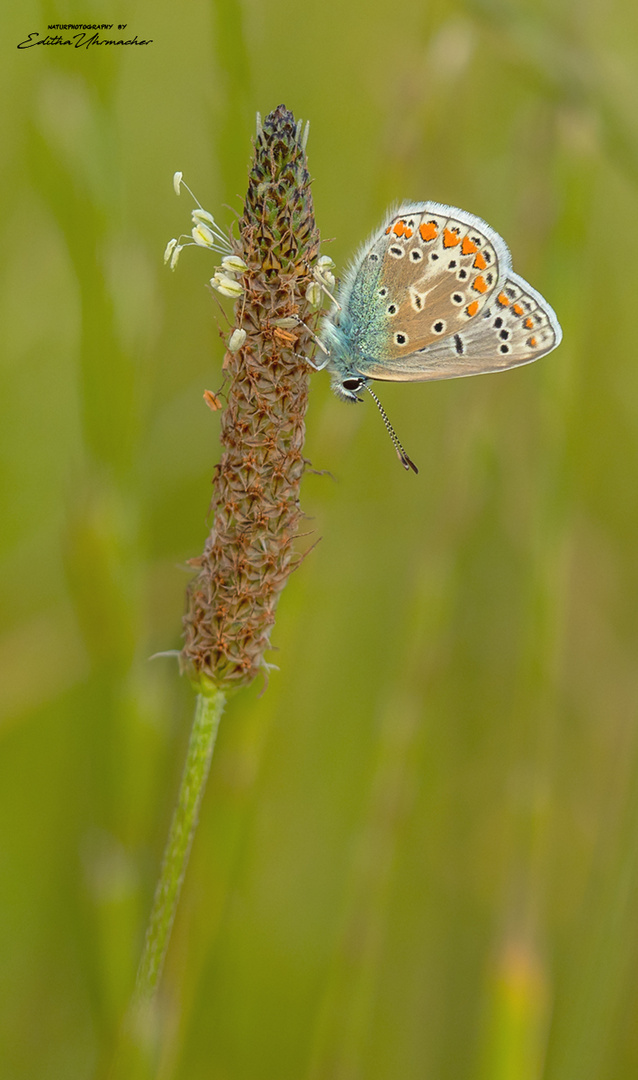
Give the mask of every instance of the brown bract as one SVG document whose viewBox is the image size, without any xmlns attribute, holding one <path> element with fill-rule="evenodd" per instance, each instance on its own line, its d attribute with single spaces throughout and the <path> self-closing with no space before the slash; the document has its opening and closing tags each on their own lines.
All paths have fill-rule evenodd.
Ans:
<svg viewBox="0 0 638 1080">
<path fill-rule="evenodd" d="M 279 595 L 301 556 L 294 546 L 300 522 L 299 486 L 304 469 L 303 444 L 309 380 L 308 367 L 295 353 L 305 355 L 312 348 L 312 337 L 304 326 L 283 331 L 278 322 L 298 315 L 304 322 L 314 317 L 305 300 L 319 246 L 305 155 L 292 114 L 281 105 L 265 119 L 257 139 L 244 210 L 234 248 L 249 267 L 242 280 L 245 292 L 235 306 L 235 325 L 246 330 L 247 338 L 239 352 L 226 351 L 224 369 L 231 381 L 221 423 L 222 458 L 213 481 L 213 526 L 202 555 L 190 562 L 199 572 L 188 588 L 182 659 L 184 669 L 200 686 L 210 680 L 220 688 L 248 684 L 266 665 L 264 660 Z"/>
</svg>

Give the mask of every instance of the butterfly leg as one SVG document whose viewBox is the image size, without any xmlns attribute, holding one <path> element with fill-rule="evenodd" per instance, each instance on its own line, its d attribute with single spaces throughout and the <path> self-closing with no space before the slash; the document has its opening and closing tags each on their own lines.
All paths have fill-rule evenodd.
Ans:
<svg viewBox="0 0 638 1080">
<path fill-rule="evenodd" d="M 329 358 L 328 356 L 319 364 L 315 364 L 313 360 L 310 359 L 310 356 L 303 356 L 297 352 L 294 354 L 299 357 L 299 360 L 303 360 L 313 368 L 313 372 L 323 372 L 324 368 L 328 362 Z"/>
<path fill-rule="evenodd" d="M 320 364 L 316 364 L 313 360 L 306 356 L 293 351 L 293 356 L 308 363 L 314 370 L 318 371 L 323 370 L 327 364 L 330 357 L 329 351 L 318 337 L 299 316 L 295 315 L 280 319 L 273 320 L 271 324 L 275 327 L 275 334 L 280 335 L 286 344 L 291 343 L 295 340 L 293 335 L 288 334 L 288 330 L 296 327 L 301 326 L 308 332 L 315 343 L 325 355 L 325 359 Z"/>
<path fill-rule="evenodd" d="M 328 358 L 324 359 L 322 363 L 316 364 L 312 359 L 307 356 L 293 352 L 293 356 L 298 359 L 304 361 L 312 367 L 316 371 L 320 371 L 324 369 L 328 362 Z"/>
<path fill-rule="evenodd" d="M 325 368 L 330 358 L 329 351 L 321 340 L 299 316 L 293 316 L 296 325 L 303 327 L 309 334 L 314 342 L 324 354 L 324 359 L 319 365 L 309 358 L 296 353 L 293 355 L 305 360 L 314 370 L 319 371 Z"/>
</svg>

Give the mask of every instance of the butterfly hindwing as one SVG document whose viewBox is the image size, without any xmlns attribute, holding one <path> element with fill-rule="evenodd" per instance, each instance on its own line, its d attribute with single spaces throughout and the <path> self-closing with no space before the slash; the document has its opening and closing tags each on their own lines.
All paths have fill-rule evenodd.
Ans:
<svg viewBox="0 0 638 1080">
<path fill-rule="evenodd" d="M 372 362 L 366 365 L 365 374 L 373 378 L 389 381 L 420 381 L 449 378 L 499 371 L 529 363 L 548 353 L 560 343 L 562 333 L 554 311 L 541 295 L 519 276 L 510 271 L 505 281 L 491 299 L 489 305 L 459 333 L 445 338 L 398 360 L 389 359 L 384 363 Z"/>
</svg>

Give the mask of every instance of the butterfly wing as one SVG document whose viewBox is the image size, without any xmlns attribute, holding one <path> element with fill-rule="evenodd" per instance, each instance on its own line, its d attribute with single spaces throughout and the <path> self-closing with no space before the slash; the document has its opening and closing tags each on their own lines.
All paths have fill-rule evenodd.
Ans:
<svg viewBox="0 0 638 1080">
<path fill-rule="evenodd" d="M 511 266 L 509 252 L 502 238 L 483 221 L 464 211 L 432 202 L 404 205 L 391 214 L 379 233 L 369 241 L 356 260 L 354 269 L 346 278 L 338 298 L 351 320 L 348 332 L 355 351 L 379 360 L 399 358 L 466 327 L 467 323 L 481 311 Z"/>
<path fill-rule="evenodd" d="M 562 339 L 562 332 L 554 311 L 544 298 L 520 276 L 511 271 L 487 307 L 460 332 L 428 345 L 409 355 L 381 362 L 372 360 L 365 365 L 365 374 L 372 378 L 388 381 L 423 381 L 459 377 L 504 370 L 532 362 L 556 348 Z"/>
<path fill-rule="evenodd" d="M 433 202 L 405 204 L 392 212 L 383 227 L 362 249 L 339 294 L 343 309 L 342 324 L 351 347 L 354 368 L 364 376 L 389 381 L 415 381 L 456 377 L 498 370 L 527 363 L 550 351 L 559 343 L 561 334 L 556 316 L 543 297 L 512 271 L 510 254 L 504 241 L 488 224 L 465 211 Z"/>
</svg>

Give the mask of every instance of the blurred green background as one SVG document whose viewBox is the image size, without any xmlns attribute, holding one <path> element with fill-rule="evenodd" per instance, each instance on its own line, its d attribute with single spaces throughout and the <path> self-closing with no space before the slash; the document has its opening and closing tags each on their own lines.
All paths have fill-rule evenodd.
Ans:
<svg viewBox="0 0 638 1080">
<path fill-rule="evenodd" d="M 279 665 L 262 697 L 258 685 L 233 697 L 223 722 L 165 975 L 169 1019 L 163 1030 L 159 1080 L 620 1080 L 638 1076 L 637 508 L 638 378 L 634 324 L 638 281 L 638 8 L 628 0 L 434 0 L 303 5 L 287 0 L 101 4 L 88 2 L 4 7 L 1 82 L 2 577 L 0 815 L 0 1074 L 8 1080 L 102 1078 L 131 988 L 192 718 L 193 696 L 169 659 L 147 660 L 155 651 L 179 647 L 187 560 L 203 547 L 219 421 L 202 403 L 202 390 L 219 388 L 225 322 L 205 287 L 215 261 L 206 251 L 186 251 L 174 275 L 161 265 L 165 242 L 189 226 L 190 200 L 175 197 L 170 178 L 180 168 L 203 204 L 227 225 L 242 206 L 256 113 L 284 104 L 311 123 L 309 158 L 323 249 L 341 266 L 397 199 L 437 199 L 481 215 L 506 238 L 517 269 L 550 299 L 564 327 L 564 344 L 540 363 L 502 375 L 443 383 L 381 387 L 382 399 L 421 475 L 404 474 L 371 401 L 355 409 L 336 401 L 325 374 L 313 375 L 306 454 L 333 477 L 308 474 L 302 492 L 314 549 L 282 594 L 270 659 Z M 120 22 L 153 45 L 121 49 L 15 48 L 31 32 L 77 18 Z"/>
</svg>

